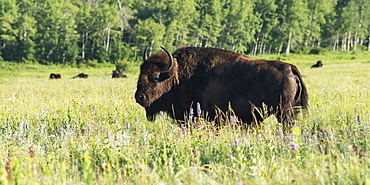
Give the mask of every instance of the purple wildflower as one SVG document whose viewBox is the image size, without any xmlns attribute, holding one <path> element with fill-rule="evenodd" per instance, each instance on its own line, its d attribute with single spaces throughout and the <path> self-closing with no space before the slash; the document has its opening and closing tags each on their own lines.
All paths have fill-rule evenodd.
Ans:
<svg viewBox="0 0 370 185">
<path fill-rule="evenodd" d="M 296 150 L 298 149 L 298 145 L 294 143 L 291 144 L 291 149 L 295 151 Z"/>
<path fill-rule="evenodd" d="M 28 128 L 28 124 L 24 124 L 23 127 L 24 130 L 26 131 Z"/>
<path fill-rule="evenodd" d="M 230 154 L 234 157 L 236 157 L 237 154 L 236 153 L 232 153 Z"/>
<path fill-rule="evenodd" d="M 291 133 L 288 139 L 290 140 L 288 141 L 293 141 L 294 139 L 294 135 L 295 134 Z"/>
<path fill-rule="evenodd" d="M 361 115 L 357 115 L 357 121 L 360 122 L 361 121 L 360 116 Z"/>
<path fill-rule="evenodd" d="M 202 109 L 201 111 L 201 106 L 199 102 L 197 102 L 196 106 L 197 104 L 197 114 L 200 115 L 201 115 Z"/>
<path fill-rule="evenodd" d="M 190 108 L 189 111 L 189 115 L 194 115 L 194 111 L 193 108 Z"/>
<path fill-rule="evenodd" d="M 158 117 L 159 120 L 163 119 L 162 118 L 164 113 L 162 112 L 164 111 L 160 111 Z"/>
<path fill-rule="evenodd" d="M 283 132 L 280 130 L 278 131 L 279 137 L 282 141 L 284 139 Z"/>
<path fill-rule="evenodd" d="M 130 143 L 129 139 L 126 139 L 123 141 L 125 146 L 128 146 Z"/>
<path fill-rule="evenodd" d="M 260 136 L 262 135 L 258 134 L 256 137 L 256 138 L 258 142 L 261 141 L 261 137 Z"/>
<path fill-rule="evenodd" d="M 250 135 L 249 137 L 249 133 L 246 134 L 246 139 L 249 139 Z"/>
<path fill-rule="evenodd" d="M 10 131 L 9 118 L 6 119 L 6 123 L 7 127 L 6 125 L 8 131 L 9 129 Z"/>
<path fill-rule="evenodd" d="M 313 133 L 312 138 L 314 142 L 317 142 L 317 137 L 315 133 L 314 135 Z"/>
<path fill-rule="evenodd" d="M 235 137 L 234 139 L 234 143 L 237 148 L 239 145 L 239 143 L 237 139 Z"/>
<path fill-rule="evenodd" d="M 126 123 L 126 130 L 130 130 L 130 124 L 128 123 Z"/>
<path fill-rule="evenodd" d="M 185 129 L 184 124 L 181 124 L 181 128 L 184 133 Z"/>
<path fill-rule="evenodd" d="M 234 116 L 230 116 L 230 121 L 233 127 L 234 125 L 235 127 L 235 117 Z"/>
<path fill-rule="evenodd" d="M 116 124 L 117 122 L 116 118 L 115 120 L 114 118 L 113 123 Z"/>
<path fill-rule="evenodd" d="M 193 115 L 189 114 L 188 121 L 192 121 L 193 119 Z"/>
<path fill-rule="evenodd" d="M 326 136 L 325 132 L 322 132 L 322 137 L 325 138 Z"/>
<path fill-rule="evenodd" d="M 148 145 L 149 143 L 149 138 L 147 136 L 145 139 L 145 144 Z"/>
</svg>

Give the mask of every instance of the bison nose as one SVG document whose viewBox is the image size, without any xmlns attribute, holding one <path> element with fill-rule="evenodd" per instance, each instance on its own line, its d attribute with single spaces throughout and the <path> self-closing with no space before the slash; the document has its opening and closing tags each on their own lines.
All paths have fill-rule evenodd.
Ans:
<svg viewBox="0 0 370 185">
<path fill-rule="evenodd" d="M 137 103 L 141 104 L 142 106 L 145 99 L 145 96 L 144 95 L 140 93 L 136 93 L 135 98 Z"/>
</svg>

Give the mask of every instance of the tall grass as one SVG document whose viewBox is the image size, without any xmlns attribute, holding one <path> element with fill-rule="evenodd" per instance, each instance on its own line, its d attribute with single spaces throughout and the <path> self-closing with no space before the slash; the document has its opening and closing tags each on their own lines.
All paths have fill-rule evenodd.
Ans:
<svg viewBox="0 0 370 185">
<path fill-rule="evenodd" d="M 226 126 L 219 129 L 214 128 L 212 123 L 199 119 L 195 126 L 179 127 L 164 115 L 158 115 L 156 122 L 147 122 L 143 108 L 136 104 L 133 95 L 136 89 L 137 74 L 129 73 L 127 79 L 111 79 L 109 74 L 113 69 L 108 68 L 96 69 L 86 69 L 91 76 L 87 79 L 69 79 L 80 70 L 66 68 L 38 69 L 28 70 L 20 69 L 19 73 L 28 75 L 0 76 L 0 143 L 0 184 L 236 184 L 370 184 L 369 136 L 370 124 L 370 63 L 360 56 L 355 59 L 331 59 L 323 55 L 324 68 L 310 69 L 310 65 L 315 63 L 319 56 L 285 56 L 284 60 L 295 64 L 299 67 L 309 91 L 309 116 L 299 118 L 300 126 L 292 130 L 292 134 L 284 135 L 280 124 L 272 117 L 266 120 L 261 127 L 250 130 L 241 129 L 231 121 L 227 121 Z M 47 74 L 62 71 L 62 80 L 49 80 Z"/>
</svg>

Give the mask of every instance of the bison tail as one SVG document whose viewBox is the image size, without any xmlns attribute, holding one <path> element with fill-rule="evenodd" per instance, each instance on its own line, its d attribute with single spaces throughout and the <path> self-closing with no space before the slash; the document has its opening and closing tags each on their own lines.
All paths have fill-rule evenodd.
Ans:
<svg viewBox="0 0 370 185">
<path fill-rule="evenodd" d="M 307 111 L 309 105 L 308 102 L 308 92 L 306 87 L 302 79 L 302 77 L 297 68 L 293 69 L 293 73 L 297 78 L 297 82 L 299 87 L 298 91 L 300 91 L 296 94 L 300 94 L 299 95 L 296 100 L 296 101 L 300 102 L 301 109 Z"/>
</svg>

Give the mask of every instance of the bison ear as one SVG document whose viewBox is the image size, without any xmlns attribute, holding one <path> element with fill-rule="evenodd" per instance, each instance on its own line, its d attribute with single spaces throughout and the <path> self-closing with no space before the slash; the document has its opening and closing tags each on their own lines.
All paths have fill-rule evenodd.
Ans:
<svg viewBox="0 0 370 185">
<path fill-rule="evenodd" d="M 162 73 L 160 73 L 159 80 L 159 81 L 163 81 L 169 79 L 170 77 L 170 73 L 166 72 Z"/>
<path fill-rule="evenodd" d="M 166 72 L 161 72 L 163 73 L 155 73 L 150 76 L 150 80 L 155 83 L 159 83 L 166 80 L 170 78 L 170 73 Z"/>
</svg>

